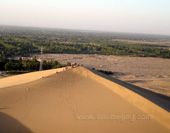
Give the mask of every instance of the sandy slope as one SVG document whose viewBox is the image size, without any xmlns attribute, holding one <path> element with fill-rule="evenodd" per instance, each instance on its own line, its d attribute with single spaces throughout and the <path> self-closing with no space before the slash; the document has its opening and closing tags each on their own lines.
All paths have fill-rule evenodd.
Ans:
<svg viewBox="0 0 170 133">
<path fill-rule="evenodd" d="M 131 83 L 140 87 L 143 87 L 152 91 L 163 94 L 164 95 L 170 96 L 170 59 L 155 58 L 147 57 L 135 57 L 119 56 L 109 55 L 79 54 L 44 54 L 44 58 L 48 59 L 49 60 L 56 60 L 63 64 L 65 64 L 68 62 L 76 62 L 80 64 L 80 65 L 83 64 L 83 66 L 90 68 L 100 69 L 109 71 L 116 72 L 113 76 L 124 81 L 134 80 L 129 83 Z M 40 55 L 32 55 L 32 57 L 37 56 L 38 59 Z"/>
<path fill-rule="evenodd" d="M 18 85 L 26 83 L 37 80 L 37 79 L 41 79 L 42 77 L 42 73 L 44 78 L 45 77 L 46 77 L 57 72 L 59 72 L 63 71 L 64 68 L 60 68 L 58 69 L 54 69 L 38 72 L 40 71 L 36 72 L 28 73 L 19 75 L 13 76 L 6 78 L 0 79 L 0 88 L 7 87 L 9 86 Z"/>
<path fill-rule="evenodd" d="M 167 79 L 165 78 L 161 80 L 160 79 L 156 80 L 158 79 L 153 79 L 149 80 L 145 79 L 139 80 L 141 79 L 137 80 L 136 79 L 132 80 L 134 79 L 129 80 L 128 78 L 128 80 L 124 80 L 122 81 L 126 81 L 137 86 L 139 86 L 143 88 L 145 88 L 152 91 L 163 94 L 164 95 L 166 95 L 170 97 L 170 78 Z"/>
<path fill-rule="evenodd" d="M 64 133 L 62 132 L 77 133 L 114 132 L 118 133 L 127 132 L 133 133 L 134 132 L 141 133 L 145 132 L 166 133 L 170 132 L 170 114 L 156 105 L 134 93 L 116 84 L 94 74 L 85 68 L 81 67 L 51 75 L 45 78 L 33 81 L 34 75 L 41 74 L 41 72 L 34 73 L 27 79 L 25 76 L 25 81 L 29 79 L 33 82 L 23 84 L 4 88 L 0 88 L 0 132 L 12 131 L 31 132 L 49 132 L 51 133 L 55 132 Z M 17 85 L 21 82 L 17 81 Z M 2 78 L 0 84 L 2 83 Z"/>
</svg>

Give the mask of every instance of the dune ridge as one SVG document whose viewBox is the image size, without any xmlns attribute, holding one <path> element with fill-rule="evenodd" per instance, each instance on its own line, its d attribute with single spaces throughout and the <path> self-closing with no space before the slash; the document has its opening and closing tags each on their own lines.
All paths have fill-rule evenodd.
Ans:
<svg viewBox="0 0 170 133">
<path fill-rule="evenodd" d="M 108 80 L 107 79 L 97 75 L 88 70 L 88 69 L 81 67 L 79 70 L 75 69 L 73 71 L 86 77 L 88 77 L 92 78 L 98 82 L 99 82 L 107 87 L 113 91 L 117 94 L 124 98 L 131 103 L 146 113 L 151 114 L 153 118 L 160 122 L 161 124 L 165 126 L 169 129 L 170 129 L 170 113 L 167 111 L 163 109 L 157 105 L 148 100 L 136 93 L 122 86 Z"/>
<path fill-rule="evenodd" d="M 38 79 L 41 79 L 42 77 L 42 73 L 44 77 L 46 77 L 57 72 L 59 72 L 63 71 L 63 68 L 59 68 L 57 69 L 52 69 L 43 71 L 39 71 L 27 73 L 13 76 L 0 79 L 0 88 L 8 87 L 11 86 L 18 85 L 34 81 Z"/>
<path fill-rule="evenodd" d="M 24 130 L 31 132 L 42 133 L 48 132 L 53 133 L 57 132 L 70 133 L 92 133 L 96 132 L 100 133 L 109 132 L 115 132 L 120 133 L 124 132 L 139 133 L 148 132 L 161 133 L 159 132 L 169 133 L 169 113 L 151 102 L 129 90 L 128 89 L 95 74 L 86 68 L 82 67 L 79 67 L 67 70 L 59 69 L 60 73 L 56 74 L 56 70 L 44 71 L 30 73 L 31 76 L 23 75 L 22 79 L 25 79 L 25 83 L 17 81 L 17 84 L 0 89 L 0 132 L 4 131 L 8 131 L 9 127 L 15 130 L 14 132 L 21 132 Z M 148 116 L 152 115 L 154 119 L 139 119 L 133 120 L 130 116 L 135 116 L 139 115 Z M 110 116 L 110 113 L 119 119 L 111 119 L 112 117 L 106 120 L 104 116 Z M 41 78 L 42 72 L 44 73 L 45 78 Z M 128 116 L 128 119 L 124 119 L 124 115 Z M 100 116 L 97 120 L 96 114 Z M 14 129 L 14 124 L 18 126 Z M 1 125 L 6 125 L 6 127 L 2 127 Z M 0 78 L 0 85 L 2 82 Z M 12 77 L 16 80 L 15 76 Z M 12 119 L 12 122 L 8 121 Z"/>
</svg>

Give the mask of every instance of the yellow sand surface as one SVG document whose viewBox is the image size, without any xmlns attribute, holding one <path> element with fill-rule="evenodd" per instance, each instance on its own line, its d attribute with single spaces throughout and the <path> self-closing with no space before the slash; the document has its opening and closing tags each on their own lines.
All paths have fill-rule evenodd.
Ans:
<svg viewBox="0 0 170 133">
<path fill-rule="evenodd" d="M 170 113 L 137 94 L 129 90 L 128 89 L 97 75 L 85 68 L 81 67 L 76 68 L 65 71 L 61 69 L 36 72 L 15 76 L 3 79 L 0 79 L 0 133 L 13 132 L 59 133 L 125 133 L 142 133 L 146 132 L 163 133 L 170 133 Z M 45 77 L 41 78 L 42 72 Z M 56 71 L 60 71 L 57 75 Z"/>
<path fill-rule="evenodd" d="M 22 74 L 18 75 L 5 78 L 1 79 L 0 80 L 0 88 L 6 87 L 10 86 L 23 84 L 26 83 L 37 80 L 37 79 L 41 79 L 43 74 L 43 77 L 46 77 L 57 72 L 59 72 L 63 71 L 64 68 L 60 68 L 58 69 L 52 69 L 44 71 L 39 71 L 30 73 Z"/>
</svg>

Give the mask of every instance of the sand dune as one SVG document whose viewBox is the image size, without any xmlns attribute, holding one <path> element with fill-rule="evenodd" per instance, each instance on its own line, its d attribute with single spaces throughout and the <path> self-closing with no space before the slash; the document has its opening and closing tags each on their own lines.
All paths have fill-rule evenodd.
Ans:
<svg viewBox="0 0 170 133">
<path fill-rule="evenodd" d="M 37 79 L 41 79 L 42 77 L 42 73 L 44 78 L 45 77 L 46 77 L 57 72 L 59 72 L 63 71 L 64 68 L 60 68 L 58 69 L 54 69 L 38 72 L 40 71 L 36 72 L 28 73 L 19 75 L 13 76 L 6 78 L 0 79 L 0 88 L 7 87 L 9 86 L 18 85 L 26 83 L 37 80 Z"/>
<path fill-rule="evenodd" d="M 40 133 L 44 132 L 75 133 L 96 133 L 113 132 L 120 133 L 124 132 L 137 133 L 149 132 L 162 133 L 170 133 L 170 113 L 135 93 L 117 84 L 95 74 L 83 67 L 79 67 L 65 71 L 59 70 L 57 71 L 63 71 L 55 75 L 55 70 L 43 71 L 44 75 L 49 75 L 42 79 L 40 78 L 42 72 L 35 72 L 33 73 L 10 77 L 5 79 L 0 79 L 0 132 L 11 131 L 8 129 L 13 129 L 14 132 L 36 132 Z M 4 85 L 8 84 L 8 86 Z"/>
<path fill-rule="evenodd" d="M 97 55 L 91 54 L 93 55 L 85 54 L 44 54 L 44 57 L 49 60 L 56 60 L 63 64 L 65 64 L 68 62 L 76 62 L 80 64 L 84 64 L 82 65 L 89 68 L 94 68 L 96 69 L 110 71 L 114 72 L 114 77 L 124 81 L 134 80 L 134 81 L 138 80 L 137 84 L 132 81 L 131 83 L 140 87 L 143 87 L 152 91 L 163 94 L 164 95 L 170 96 L 170 84 L 169 86 L 170 80 L 170 59 L 155 58 L 149 57 L 129 57 L 125 56 L 105 55 Z M 160 81 L 164 80 L 167 82 L 163 82 L 158 84 L 154 82 L 149 82 L 148 84 L 148 80 L 146 82 L 146 79 L 153 80 Z M 38 59 L 41 55 L 32 55 L 32 57 L 36 56 Z M 164 84 L 168 84 L 165 87 Z"/>
</svg>

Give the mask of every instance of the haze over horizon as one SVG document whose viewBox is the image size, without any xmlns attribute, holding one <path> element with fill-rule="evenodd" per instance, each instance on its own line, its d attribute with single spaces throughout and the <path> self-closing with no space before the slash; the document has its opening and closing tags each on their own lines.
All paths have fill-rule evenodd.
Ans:
<svg viewBox="0 0 170 133">
<path fill-rule="evenodd" d="M 170 6 L 170 1 L 166 0 L 145 0 L 141 1 L 129 0 L 122 0 L 118 1 L 114 0 L 99 0 L 101 1 L 93 0 L 94 1 L 86 0 L 61 0 L 63 1 L 55 0 L 28 0 L 30 1 L 22 0 L 0 0 L 0 25 L 10 25 L 21 26 L 40 27 L 55 28 L 70 29 L 93 30 L 99 31 L 120 32 L 140 33 L 170 35 L 170 30 L 168 29 L 170 26 L 170 11 L 169 4 Z"/>
</svg>

